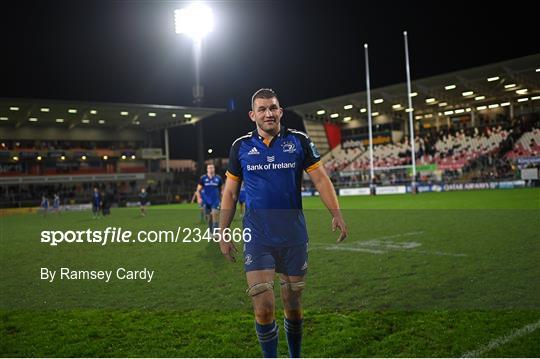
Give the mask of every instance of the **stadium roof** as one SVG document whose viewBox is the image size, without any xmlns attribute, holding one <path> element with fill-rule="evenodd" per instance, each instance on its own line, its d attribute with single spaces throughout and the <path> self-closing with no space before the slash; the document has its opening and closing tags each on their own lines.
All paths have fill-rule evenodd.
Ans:
<svg viewBox="0 0 540 359">
<path fill-rule="evenodd" d="M 11 126 L 16 128 L 23 125 L 48 126 L 58 126 L 70 128 L 77 126 L 98 127 L 119 129 L 126 128 L 140 128 L 148 131 L 194 123 L 207 117 L 227 110 L 218 108 L 207 108 L 159 105 L 110 103 L 77 102 L 50 100 L 43 100 L 12 98 L 0 98 L 0 126 Z"/>
<path fill-rule="evenodd" d="M 460 113 L 465 109 L 483 110 L 483 106 L 489 109 L 489 105 L 500 104 L 506 102 L 516 102 L 520 99 L 528 98 L 519 102 L 537 100 L 540 93 L 540 53 L 530 56 L 417 80 L 411 81 L 414 114 L 429 114 L 452 115 L 456 109 Z M 342 121 L 347 117 L 356 118 L 365 115 L 367 106 L 366 91 L 289 107 L 288 110 L 294 111 L 305 118 L 315 120 L 331 119 L 335 121 Z M 372 113 L 389 114 L 404 113 L 408 106 L 406 82 L 398 84 L 371 90 Z M 402 76 L 405 78 L 405 69 Z"/>
</svg>

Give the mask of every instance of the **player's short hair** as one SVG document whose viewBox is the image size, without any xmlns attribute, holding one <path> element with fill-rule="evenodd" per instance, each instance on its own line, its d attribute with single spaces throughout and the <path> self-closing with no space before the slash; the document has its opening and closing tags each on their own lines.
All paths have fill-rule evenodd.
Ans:
<svg viewBox="0 0 540 359">
<path fill-rule="evenodd" d="M 251 100 L 252 107 L 254 106 L 254 102 L 257 98 L 266 99 L 278 98 L 276 93 L 273 89 L 267 88 L 261 88 L 254 93 Z"/>
</svg>

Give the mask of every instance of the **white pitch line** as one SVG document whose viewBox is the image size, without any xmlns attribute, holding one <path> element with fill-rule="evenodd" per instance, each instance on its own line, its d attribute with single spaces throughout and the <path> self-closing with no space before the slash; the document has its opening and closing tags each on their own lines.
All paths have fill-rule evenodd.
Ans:
<svg viewBox="0 0 540 359">
<path fill-rule="evenodd" d="M 511 333 L 505 336 L 500 337 L 495 339 L 491 341 L 486 345 L 476 350 L 471 351 L 466 353 L 462 355 L 463 358 L 478 357 L 484 353 L 490 351 L 499 347 L 515 339 L 526 335 L 534 331 L 540 327 L 540 319 L 537 322 L 529 324 L 519 329 L 515 330 Z"/>
<path fill-rule="evenodd" d="M 330 250 L 340 250 L 347 251 L 364 252 L 376 254 L 382 254 L 386 253 L 385 251 L 370 249 L 365 248 L 349 247 L 334 245 L 336 246 L 330 246 L 323 249 Z"/>
</svg>

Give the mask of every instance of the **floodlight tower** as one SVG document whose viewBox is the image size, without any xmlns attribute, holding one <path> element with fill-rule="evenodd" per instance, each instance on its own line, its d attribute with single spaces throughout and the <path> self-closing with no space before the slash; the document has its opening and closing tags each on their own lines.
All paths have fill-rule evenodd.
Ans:
<svg viewBox="0 0 540 359">
<path fill-rule="evenodd" d="M 213 30 L 214 24 L 214 19 L 212 9 L 199 1 L 197 1 L 182 9 L 177 9 L 174 11 L 175 21 L 175 32 L 178 34 L 184 34 L 188 36 L 192 39 L 193 51 L 195 70 L 195 84 L 192 90 L 193 98 L 193 104 L 198 107 L 202 106 L 204 98 L 204 89 L 201 85 L 200 80 L 201 52 L 202 52 L 202 38 Z M 198 171 L 201 175 L 204 170 L 204 160 L 205 156 L 204 152 L 203 133 L 202 121 L 198 121 L 197 126 L 198 145 L 197 152 Z"/>
<path fill-rule="evenodd" d="M 214 19 L 212 9 L 201 2 L 197 1 L 182 9 L 177 9 L 174 11 L 175 19 L 175 32 L 178 34 L 184 34 L 188 36 L 192 39 L 195 70 L 195 84 L 192 90 L 194 104 L 199 107 L 201 106 L 204 98 L 204 89 L 200 83 L 200 71 L 202 44 L 202 39 L 213 30 L 214 24 Z"/>
</svg>

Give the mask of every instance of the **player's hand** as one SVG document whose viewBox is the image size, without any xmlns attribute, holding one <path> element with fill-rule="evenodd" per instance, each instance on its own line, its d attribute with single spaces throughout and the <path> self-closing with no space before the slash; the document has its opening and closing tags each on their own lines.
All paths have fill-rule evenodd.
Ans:
<svg viewBox="0 0 540 359">
<path fill-rule="evenodd" d="M 228 242 L 220 239 L 219 244 L 221 252 L 229 262 L 236 262 L 236 258 L 235 256 L 237 252 L 237 250 L 233 242 L 231 241 Z"/>
<path fill-rule="evenodd" d="M 340 216 L 338 217 L 333 217 L 332 222 L 332 230 L 334 233 L 336 229 L 340 229 L 340 234 L 338 238 L 337 239 L 336 243 L 339 243 L 343 241 L 347 238 L 348 234 L 348 230 L 346 225 L 342 217 Z"/>
</svg>

